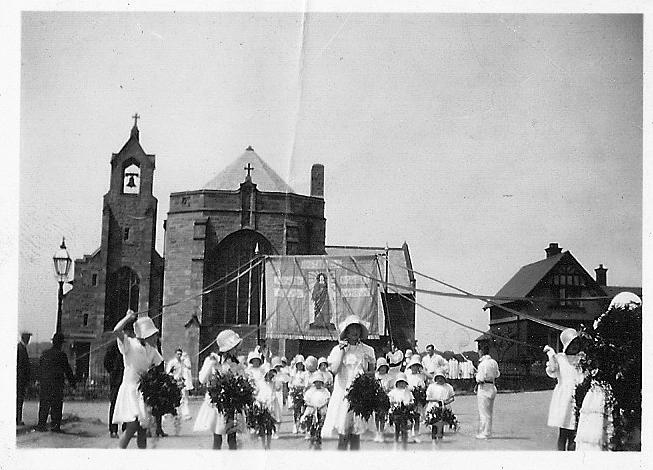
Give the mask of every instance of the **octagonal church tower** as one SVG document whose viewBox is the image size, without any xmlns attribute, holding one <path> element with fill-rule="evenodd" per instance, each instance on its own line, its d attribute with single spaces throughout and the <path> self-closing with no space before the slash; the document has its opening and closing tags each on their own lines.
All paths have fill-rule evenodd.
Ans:
<svg viewBox="0 0 653 470">
<path fill-rule="evenodd" d="M 178 346 L 190 354 L 195 374 L 219 331 L 229 327 L 245 338 L 243 350 L 252 349 L 259 338 L 265 338 L 265 326 L 260 323 L 264 308 L 263 265 L 252 267 L 256 254 L 285 255 L 325 254 L 324 181 L 324 166 L 314 164 L 311 173 L 311 192 L 309 196 L 296 194 L 288 185 L 250 146 L 244 153 L 205 185 L 204 189 L 172 193 L 165 228 L 165 274 L 163 292 L 162 351 L 165 359 L 171 358 Z M 279 344 L 271 344 L 273 350 L 279 350 Z M 225 278 L 233 281 L 224 286 Z M 206 292 L 217 285 L 222 287 Z"/>
</svg>

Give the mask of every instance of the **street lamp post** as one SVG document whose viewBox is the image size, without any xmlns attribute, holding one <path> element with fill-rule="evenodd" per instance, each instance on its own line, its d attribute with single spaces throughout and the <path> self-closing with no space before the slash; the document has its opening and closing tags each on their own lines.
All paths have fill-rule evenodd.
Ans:
<svg viewBox="0 0 653 470">
<path fill-rule="evenodd" d="M 63 285 L 67 280 L 72 261 L 67 251 L 65 243 L 65 237 L 64 237 L 59 249 L 53 257 L 55 272 L 59 283 L 58 302 L 56 329 L 57 334 L 61 332 L 62 306 L 64 293 L 63 292 Z"/>
</svg>

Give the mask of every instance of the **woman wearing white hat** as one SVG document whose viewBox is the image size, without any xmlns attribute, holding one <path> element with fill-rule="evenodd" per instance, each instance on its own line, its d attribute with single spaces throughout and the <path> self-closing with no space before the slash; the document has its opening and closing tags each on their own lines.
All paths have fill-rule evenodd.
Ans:
<svg viewBox="0 0 653 470">
<path fill-rule="evenodd" d="M 158 330 L 148 315 L 138 316 L 133 310 L 128 310 L 126 314 L 114 327 L 113 333 L 116 337 L 119 350 L 123 356 L 124 364 L 123 380 L 118 391 L 112 422 L 113 424 L 126 423 L 125 431 L 119 441 L 119 448 L 126 448 L 133 435 L 137 434 L 137 448 L 146 448 L 147 438 L 147 428 L 151 422 L 152 416 L 145 404 L 142 394 L 138 389 L 142 374 L 146 372 L 152 367 L 162 363 L 163 359 L 156 347 Z M 135 337 L 133 337 L 125 331 L 126 326 L 135 320 L 133 326 Z"/>
<path fill-rule="evenodd" d="M 223 374 L 229 372 L 233 374 L 243 374 L 243 368 L 237 359 L 238 351 L 242 341 L 239 335 L 231 330 L 223 330 L 217 336 L 215 342 L 218 347 L 219 354 L 212 353 L 205 359 L 198 378 L 201 384 L 206 385 L 216 373 Z M 210 400 L 208 391 L 196 418 L 193 431 L 200 431 L 213 430 L 213 449 L 218 450 L 222 448 L 223 436 L 226 435 L 229 449 L 233 450 L 237 449 L 236 433 L 238 428 L 235 420 L 227 419 L 223 414 L 218 412 Z"/>
<path fill-rule="evenodd" d="M 567 328 L 561 332 L 560 339 L 563 346 L 563 351 L 557 354 L 550 346 L 546 345 L 543 350 L 548 356 L 548 361 L 546 365 L 546 372 L 548 376 L 558 380 L 552 395 L 548 418 L 548 426 L 559 428 L 559 434 L 557 446 L 560 451 L 570 451 L 575 450 L 576 418 L 574 406 L 575 402 L 575 387 L 583 381 L 584 376 L 579 364 L 582 356 L 580 352 L 580 340 L 578 332 L 572 328 Z"/>
<path fill-rule="evenodd" d="M 358 450 L 360 446 L 360 434 L 364 432 L 368 426 L 366 422 L 349 410 L 349 403 L 345 398 L 347 389 L 352 383 L 356 376 L 362 373 L 373 373 L 375 364 L 375 354 L 373 349 L 360 341 L 368 338 L 368 325 L 356 315 L 350 315 L 339 325 L 340 333 L 340 343 L 333 348 L 328 358 L 329 366 L 334 375 L 334 389 L 328 408 L 322 432 L 322 437 L 330 437 L 335 431 L 339 437 L 338 450 L 346 450 L 349 446 L 350 450 Z"/>
</svg>

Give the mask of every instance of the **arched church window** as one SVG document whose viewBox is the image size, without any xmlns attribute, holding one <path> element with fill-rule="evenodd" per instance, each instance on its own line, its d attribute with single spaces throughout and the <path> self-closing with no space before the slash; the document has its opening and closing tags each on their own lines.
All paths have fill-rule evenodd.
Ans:
<svg viewBox="0 0 653 470">
<path fill-rule="evenodd" d="M 122 189 L 124 194 L 139 194 L 140 190 L 140 170 L 139 166 L 134 163 L 132 163 L 125 168 L 123 172 L 123 187 Z"/>
<path fill-rule="evenodd" d="M 264 265 L 259 265 L 250 269 L 255 264 L 255 253 L 257 245 L 260 254 L 272 254 L 272 247 L 269 241 L 261 234 L 253 230 L 245 229 L 229 235 L 208 253 L 206 264 L 205 288 L 235 271 L 235 273 L 226 279 L 234 281 L 225 287 L 215 290 L 206 296 L 204 306 L 203 318 L 207 318 L 211 324 L 249 325 L 259 325 L 261 320 L 260 315 L 261 310 L 265 311 L 265 300 L 262 288 Z"/>
<path fill-rule="evenodd" d="M 106 331 L 112 330 L 115 325 L 125 314 L 128 309 L 138 312 L 139 298 L 139 289 L 140 279 L 136 272 L 128 267 L 124 266 L 113 273 L 107 276 L 105 302 L 104 329 Z"/>
</svg>

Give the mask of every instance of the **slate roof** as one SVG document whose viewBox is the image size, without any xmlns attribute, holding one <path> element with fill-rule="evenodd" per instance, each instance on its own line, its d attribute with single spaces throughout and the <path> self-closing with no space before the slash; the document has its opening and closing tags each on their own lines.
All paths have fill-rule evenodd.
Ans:
<svg viewBox="0 0 653 470">
<path fill-rule="evenodd" d="M 412 293 L 412 283 L 415 280 L 412 272 L 407 271 L 407 269 L 412 270 L 412 264 L 407 244 L 400 248 L 389 248 L 388 253 L 390 262 L 388 268 L 388 273 L 389 283 L 405 286 L 405 289 L 401 289 L 392 287 L 387 288 L 389 293 L 397 293 L 397 291 L 404 294 L 408 294 Z M 332 256 L 358 256 L 380 254 L 385 256 L 385 247 L 340 246 L 325 246 L 326 254 Z M 385 275 L 385 267 L 384 260 L 379 258 L 379 265 L 381 269 L 380 278 L 382 279 Z"/>
<path fill-rule="evenodd" d="M 254 168 L 251 174 L 252 182 L 257 185 L 258 190 L 264 192 L 271 192 L 294 193 L 293 189 L 250 147 L 246 151 L 216 176 L 204 185 L 204 189 L 225 190 L 238 190 L 241 183 L 245 182 L 246 172 L 244 169 L 249 163 Z"/>
<path fill-rule="evenodd" d="M 543 277 L 569 252 L 566 251 L 524 266 L 497 292 L 496 297 L 526 297 Z M 500 304 L 510 303 L 509 300 L 497 300 L 493 303 Z M 484 306 L 484 309 L 493 306 L 489 303 Z"/>
</svg>

